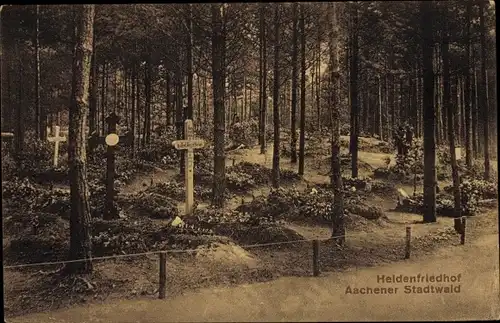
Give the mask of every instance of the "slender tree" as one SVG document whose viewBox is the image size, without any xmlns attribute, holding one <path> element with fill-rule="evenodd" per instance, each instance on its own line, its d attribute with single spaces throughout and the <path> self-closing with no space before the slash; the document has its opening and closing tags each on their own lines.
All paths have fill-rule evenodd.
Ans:
<svg viewBox="0 0 500 323">
<path fill-rule="evenodd" d="M 68 149 L 71 204 L 70 225 L 70 247 L 69 260 L 84 259 L 84 261 L 68 263 L 66 269 L 71 273 L 88 273 L 92 271 L 91 252 L 92 248 L 91 239 L 91 226 L 87 178 L 86 159 L 86 132 L 87 122 L 90 67 L 93 44 L 93 27 L 95 11 L 95 5 L 79 5 L 80 13 L 77 18 L 77 34 L 73 62 L 73 68 L 71 103 L 69 114 L 69 136 Z"/>
<path fill-rule="evenodd" d="M 212 26 L 212 68 L 213 90 L 214 112 L 214 168 L 213 187 L 212 204 L 217 207 L 222 207 L 224 203 L 225 181 L 225 154 L 224 147 L 225 125 L 225 109 L 224 102 L 225 80 L 225 38 L 224 29 L 225 11 L 224 4 L 211 4 Z"/>
<path fill-rule="evenodd" d="M 135 62 L 134 62 L 132 66 L 132 75 L 131 88 L 132 86 L 131 93 L 132 98 L 131 107 L 131 122 L 132 142 L 132 156 L 134 157 L 136 156 L 137 146 L 137 133 L 136 124 L 137 98 L 137 68 Z"/>
<path fill-rule="evenodd" d="M 265 12 L 266 7 L 266 3 L 260 3 L 260 33 L 262 48 L 262 100 L 260 110 L 259 130 L 260 150 L 261 155 L 266 153 L 266 125 L 267 103 L 267 44 Z"/>
<path fill-rule="evenodd" d="M 489 146 L 489 113 L 488 109 L 486 89 L 487 85 L 486 62 L 486 33 L 487 33 L 485 25 L 485 1 L 479 1 L 480 27 L 480 40 L 481 44 L 480 59 L 481 65 L 480 96 L 480 108 L 482 112 L 482 118 L 483 116 L 482 125 L 483 130 L 484 150 L 484 179 L 489 181 L 490 175 L 490 169 Z"/>
<path fill-rule="evenodd" d="M 345 226 L 343 200 L 343 186 L 341 173 L 340 154 L 340 94 L 341 90 L 340 75 L 339 50 L 339 34 L 338 11 L 338 4 L 334 2 L 330 4 L 331 8 L 330 13 L 330 39 L 329 43 L 330 51 L 330 76 L 332 88 L 330 92 L 331 94 L 330 121 L 332 126 L 331 133 L 331 184 L 334 190 L 332 222 L 332 236 L 337 244 L 344 244 L 345 240 Z"/>
<path fill-rule="evenodd" d="M 304 175 L 304 167 L 305 162 L 304 158 L 305 152 L 305 128 L 306 106 L 306 101 L 305 103 L 306 95 L 306 49 L 305 20 L 304 5 L 302 2 L 300 5 L 300 19 L 299 23 L 300 35 L 301 67 L 301 86 L 300 109 L 300 119 L 299 154 L 299 161 L 298 174 L 302 176 Z"/>
<path fill-rule="evenodd" d="M 97 104 L 98 96 L 98 81 L 99 81 L 97 73 L 98 68 L 96 56 L 95 34 L 94 33 L 92 56 L 91 60 L 90 91 L 89 95 L 90 99 L 89 106 L 89 131 L 91 134 L 97 131 L 97 118 L 98 108 Z"/>
<path fill-rule="evenodd" d="M 188 11 L 187 24 L 187 48 L 186 52 L 187 60 L 187 114 L 186 119 L 193 119 L 193 74 L 194 76 L 193 69 L 193 21 L 192 4 L 187 4 Z"/>
<path fill-rule="evenodd" d="M 274 51 L 273 92 L 273 111 L 274 133 L 273 158 L 272 169 L 272 183 L 273 187 L 277 188 L 279 187 L 280 171 L 279 165 L 280 161 L 280 113 L 279 108 L 280 100 L 280 77 L 279 73 L 280 53 L 280 31 L 279 27 L 280 21 L 280 4 L 275 2 L 274 7 Z"/>
<path fill-rule="evenodd" d="M 355 178 L 358 176 L 358 131 L 359 125 L 358 118 L 359 120 L 358 93 L 358 61 L 359 57 L 358 34 L 358 3 L 351 3 L 351 8 L 350 17 L 351 21 L 350 40 L 351 53 L 350 62 L 350 80 L 349 84 L 350 88 L 351 102 L 350 140 L 351 154 L 351 163 L 352 177 Z"/>
<path fill-rule="evenodd" d="M 456 111 L 450 99 L 451 92 L 450 77 L 450 67 L 449 44 L 448 30 L 445 27 L 444 32 L 444 37 L 442 45 L 442 52 L 441 50 L 443 65 L 443 108 L 447 109 L 448 119 L 447 118 L 448 124 L 447 132 L 450 152 L 450 156 L 453 182 L 454 202 L 455 227 L 459 232 L 460 228 L 461 207 L 460 184 L 459 175 L 455 149 L 455 117 Z"/>
<path fill-rule="evenodd" d="M 436 135 L 435 128 L 435 113 L 433 101 L 434 91 L 433 51 L 433 26 L 434 22 L 433 13 L 433 3 L 428 1 L 420 1 L 421 26 L 422 44 L 423 88 L 423 100 L 424 140 L 424 202 L 425 208 L 423 218 L 423 222 L 436 222 L 436 146 L 435 139 Z"/>
<path fill-rule="evenodd" d="M 36 127 L 36 131 L 37 135 L 40 140 L 44 140 L 47 136 L 46 131 L 46 125 L 45 114 L 42 110 L 42 106 L 40 102 L 40 41 L 39 43 L 40 33 L 39 19 L 40 17 L 40 6 L 36 4 L 36 24 L 34 37 L 35 51 L 35 105 Z"/>
<path fill-rule="evenodd" d="M 151 49 L 149 47 L 144 70 L 145 99 L 144 118 L 144 123 L 142 143 L 143 147 L 146 147 L 146 145 L 149 145 L 151 136 L 151 116 L 152 94 L 153 89 L 152 80 L 153 68 L 151 58 Z"/>
<path fill-rule="evenodd" d="M 473 169 L 472 168 L 473 152 L 472 137 L 473 139 L 472 128 L 472 113 L 471 104 L 472 100 L 471 93 L 472 95 L 471 86 L 471 45 L 470 47 L 471 39 L 471 34 L 472 2 L 468 0 L 466 4 L 466 39 L 465 48 L 466 60 L 464 70 L 465 77 L 464 84 L 464 91 L 465 127 L 465 135 L 466 165 L 469 170 Z"/>
<path fill-rule="evenodd" d="M 292 74 L 291 97 L 291 159 L 291 163 L 297 163 L 297 139 L 296 128 L 297 100 L 298 78 L 298 4 L 296 1 L 292 6 L 293 16 L 292 39 Z"/>
</svg>

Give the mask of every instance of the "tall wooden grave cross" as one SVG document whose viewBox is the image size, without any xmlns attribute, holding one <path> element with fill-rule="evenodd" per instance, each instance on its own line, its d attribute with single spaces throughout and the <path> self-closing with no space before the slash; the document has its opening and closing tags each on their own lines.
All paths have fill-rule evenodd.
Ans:
<svg viewBox="0 0 500 323">
<path fill-rule="evenodd" d="M 64 142 L 66 141 L 66 137 L 62 136 L 58 136 L 60 135 L 60 128 L 59 126 L 55 126 L 55 133 L 54 137 L 47 137 L 47 139 L 49 142 L 53 142 L 55 143 L 54 152 L 53 162 L 53 166 L 56 167 L 58 166 L 59 150 L 59 144 L 60 142 Z"/>
<path fill-rule="evenodd" d="M 118 217 L 118 211 L 115 206 L 114 202 L 115 196 L 114 184 L 115 174 L 115 147 L 119 141 L 119 137 L 116 133 L 116 126 L 119 121 L 119 117 L 113 112 L 105 119 L 108 125 L 108 134 L 105 138 L 105 142 L 107 145 L 107 149 L 106 153 L 107 159 L 106 186 L 106 200 L 104 214 L 104 219 L 112 219 Z"/>
<path fill-rule="evenodd" d="M 187 155 L 185 158 L 185 180 L 186 192 L 185 211 L 185 215 L 188 215 L 192 213 L 194 201 L 194 184 L 193 180 L 194 166 L 194 154 L 193 150 L 195 149 L 204 147 L 205 143 L 204 139 L 195 139 L 193 132 L 193 124 L 192 120 L 188 119 L 184 121 L 184 140 L 177 140 L 172 142 L 172 145 L 178 150 L 187 150 Z"/>
</svg>

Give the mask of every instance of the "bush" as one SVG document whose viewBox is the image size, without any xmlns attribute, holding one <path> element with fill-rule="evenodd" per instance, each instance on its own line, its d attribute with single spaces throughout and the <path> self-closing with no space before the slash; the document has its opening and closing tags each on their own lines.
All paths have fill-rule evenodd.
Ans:
<svg viewBox="0 0 500 323">
<path fill-rule="evenodd" d="M 27 132 L 25 139 L 25 143 L 22 152 L 13 155 L 13 158 L 16 162 L 15 169 L 17 170 L 17 174 L 22 177 L 31 177 L 37 174 L 43 173 L 53 167 L 53 153 L 54 149 L 50 143 L 44 140 L 40 140 L 34 136 L 34 134 Z M 60 150 L 60 156 L 62 156 L 62 152 Z"/>
<path fill-rule="evenodd" d="M 177 202 L 170 198 L 156 193 L 146 192 L 141 192 L 128 197 L 129 199 L 128 203 L 132 205 L 134 209 L 142 215 L 145 215 L 154 218 L 165 218 L 170 219 L 174 218 L 180 214 L 177 207 Z"/>
<path fill-rule="evenodd" d="M 271 176 L 271 170 L 259 164 L 247 162 L 242 162 L 232 166 L 228 167 L 227 170 L 228 173 L 242 173 L 247 175 L 252 178 L 253 182 L 257 185 L 263 185 L 268 184 Z"/>
<path fill-rule="evenodd" d="M 4 142 L 2 142 L 2 148 L 1 152 L 2 158 L 1 162 L 2 168 L 1 167 L 2 173 L 2 180 L 12 180 L 17 174 L 17 165 L 12 155 L 9 150 L 5 147 Z"/>
<path fill-rule="evenodd" d="M 423 199 L 423 194 L 417 194 L 417 195 L 399 202 L 396 208 L 396 210 L 404 212 L 417 213 L 421 214 L 425 211 Z M 438 194 L 436 198 L 436 214 L 447 217 L 455 217 L 453 197 L 446 194 Z M 462 204 L 461 209 L 462 215 L 469 216 L 474 215 L 477 210 L 478 204 L 477 196 L 471 191 L 472 194 L 466 194 L 462 195 Z"/>
<path fill-rule="evenodd" d="M 254 145 L 258 139 L 258 130 L 259 132 L 258 120 L 254 119 L 243 121 L 235 123 L 230 127 L 230 136 L 234 144 L 238 145 L 242 144 L 248 147 L 250 147 Z"/>
<path fill-rule="evenodd" d="M 407 155 L 400 154 L 396 154 L 396 162 L 394 166 L 389 168 L 390 172 L 395 175 L 396 178 L 405 179 L 412 178 L 414 174 L 422 174 L 424 170 L 423 159 L 423 141 L 414 139 L 408 151 Z"/>
</svg>

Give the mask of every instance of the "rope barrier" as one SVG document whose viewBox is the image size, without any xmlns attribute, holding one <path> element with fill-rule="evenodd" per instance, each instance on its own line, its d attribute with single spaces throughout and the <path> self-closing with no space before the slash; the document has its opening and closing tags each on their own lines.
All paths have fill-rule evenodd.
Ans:
<svg viewBox="0 0 500 323">
<path fill-rule="evenodd" d="M 44 262 L 4 266 L 4 269 L 22 268 L 31 267 L 62 264 L 75 263 L 87 261 L 117 259 L 142 256 L 155 255 L 161 253 L 172 254 L 196 252 L 200 249 L 176 249 L 174 250 L 161 250 L 119 255 L 105 256 L 79 259 L 50 262 Z M 363 231 L 363 233 L 341 235 L 320 239 L 303 239 L 290 241 L 274 242 L 258 244 L 244 245 L 239 247 L 246 249 L 270 246 L 300 243 L 315 241 L 327 241 L 343 237 L 345 238 L 349 237 L 364 236 L 371 234 Z M 464 219 L 468 217 L 462 215 L 459 219 Z"/>
</svg>

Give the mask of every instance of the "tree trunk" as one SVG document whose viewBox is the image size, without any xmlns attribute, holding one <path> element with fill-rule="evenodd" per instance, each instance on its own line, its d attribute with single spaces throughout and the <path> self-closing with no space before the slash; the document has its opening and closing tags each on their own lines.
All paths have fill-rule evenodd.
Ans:
<svg viewBox="0 0 500 323">
<path fill-rule="evenodd" d="M 459 176 L 455 150 L 455 120 L 454 105 L 452 105 L 450 101 L 451 88 L 449 65 L 450 65 L 449 48 L 449 41 L 446 35 L 442 45 L 443 71 L 443 108 L 448 110 L 448 137 L 453 183 L 454 206 L 455 228 L 460 231 L 461 203 Z"/>
<path fill-rule="evenodd" d="M 436 222 L 436 149 L 435 138 L 436 134 L 435 129 L 435 114 L 433 102 L 434 90 L 433 53 L 433 22 L 432 18 L 433 10 L 433 2 L 421 1 L 420 4 L 422 43 L 423 77 L 423 103 L 424 109 L 423 113 L 424 127 L 424 202 L 425 208 L 423 216 L 423 221 L 427 223 L 430 222 Z"/>
<path fill-rule="evenodd" d="M 208 91 L 207 78 L 204 77 L 203 80 L 203 105 L 204 117 L 204 121 L 205 123 L 208 122 L 208 110 L 207 93 Z"/>
<path fill-rule="evenodd" d="M 265 14 L 266 4 L 261 3 L 260 12 L 260 33 L 262 48 L 262 100 L 260 110 L 259 130 L 260 150 L 261 155 L 266 153 L 266 124 L 267 102 L 267 44 L 266 27 Z"/>
<path fill-rule="evenodd" d="M 136 118 L 137 104 L 137 78 L 138 80 L 137 71 L 137 65 L 134 61 L 132 68 L 132 76 L 131 83 L 132 89 L 131 94 L 132 98 L 131 107 L 131 121 L 132 143 L 132 156 L 135 157 L 136 155 L 137 147 L 136 142 L 137 144 Z"/>
<path fill-rule="evenodd" d="M 225 46 L 224 5 L 211 4 L 212 18 L 212 69 L 213 89 L 214 111 L 214 170 L 212 204 L 216 207 L 222 208 L 224 204 L 225 182 L 225 153 L 224 149 L 225 121 L 224 93 L 225 89 Z"/>
<path fill-rule="evenodd" d="M 351 104 L 351 120 L 350 135 L 351 157 L 352 178 L 358 178 L 358 131 L 359 127 L 358 122 L 359 117 L 358 96 L 358 26 L 358 11 L 357 4 L 353 3 L 351 9 L 351 17 L 352 21 L 351 28 L 351 45 L 352 53 L 350 69 L 350 82 Z"/>
<path fill-rule="evenodd" d="M 91 74 L 90 76 L 91 80 L 89 97 L 89 130 L 90 134 L 94 133 L 97 129 L 97 118 L 98 108 L 97 104 L 98 94 L 98 68 L 96 56 L 95 43 L 95 36 L 94 34 L 92 55 L 91 62 Z"/>
<path fill-rule="evenodd" d="M 300 19 L 299 23 L 301 48 L 300 47 L 301 55 L 301 81 L 300 114 L 300 122 L 299 126 L 300 130 L 299 139 L 299 161 L 298 174 L 302 176 L 304 175 L 304 167 L 305 162 L 304 158 L 305 152 L 305 128 L 306 106 L 306 62 L 305 64 L 306 56 L 306 48 L 305 21 L 304 4 L 300 3 Z"/>
<path fill-rule="evenodd" d="M 383 140 L 384 136 L 383 135 L 383 112 L 382 103 L 383 105 L 382 96 L 382 78 L 380 74 L 378 77 L 378 133 L 380 137 L 380 140 Z"/>
<path fill-rule="evenodd" d="M 372 136 L 373 134 L 371 124 L 368 128 L 369 120 L 370 119 L 373 121 L 374 118 L 369 118 L 369 107 L 370 109 L 369 100 L 369 94 L 368 92 L 369 90 L 367 85 L 366 88 L 362 91 L 361 92 L 359 104 L 361 112 L 361 131 L 367 132 L 372 132 Z"/>
<path fill-rule="evenodd" d="M 152 88 L 152 70 L 151 53 L 149 53 L 146 60 L 145 71 L 145 100 L 144 123 L 144 131 L 143 146 L 149 145 L 151 136 L 151 128 L 152 122 L 151 122 Z"/>
<path fill-rule="evenodd" d="M 25 121 L 24 97 L 24 84 L 23 80 L 24 68 L 23 69 L 24 64 L 21 57 L 19 49 L 19 45 L 16 41 L 15 47 L 16 47 L 15 51 L 18 58 L 19 75 L 18 90 L 18 103 L 16 111 L 16 121 L 15 144 L 15 151 L 17 156 L 22 152 L 24 147 L 25 127 Z"/>
<path fill-rule="evenodd" d="M 466 5 L 466 50 L 466 65 L 464 69 L 465 73 L 465 93 L 464 97 L 465 115 L 465 143 L 466 161 L 466 165 L 469 170 L 472 170 L 473 158 L 473 149 L 472 114 L 472 109 L 471 104 L 473 100 L 471 88 L 471 48 L 470 44 L 471 40 L 471 20 L 472 2 L 469 0 Z"/>
<path fill-rule="evenodd" d="M 296 128 L 297 100 L 298 78 L 298 14 L 298 3 L 293 3 L 292 7 L 293 13 L 292 12 L 293 17 L 292 46 L 292 68 L 291 103 L 291 163 L 297 163 L 297 139 Z"/>
<path fill-rule="evenodd" d="M 176 139 L 179 140 L 183 139 L 183 96 L 182 75 L 181 56 L 179 52 L 175 53 L 177 55 L 175 71 L 175 101 L 176 135 Z M 184 166 L 185 168 L 184 159 L 184 154 L 182 150 L 178 151 L 179 162 L 179 166 L 180 174 L 184 177 Z"/>
<path fill-rule="evenodd" d="M 280 83 L 279 67 L 280 53 L 280 38 L 279 21 L 280 15 L 279 11 L 280 7 L 280 3 L 275 3 L 274 6 L 274 67 L 273 75 L 274 73 L 273 82 L 273 111 L 274 133 L 273 159 L 272 166 L 272 184 L 274 188 L 278 188 L 280 184 L 280 134 L 280 110 L 279 112 L 280 102 Z"/>
<path fill-rule="evenodd" d="M 77 25 L 77 38 L 73 62 L 73 68 L 71 103 L 69 114 L 69 134 L 68 149 L 71 206 L 70 223 L 70 243 L 69 260 L 85 259 L 85 261 L 69 263 L 65 266 L 69 273 L 88 273 L 92 272 L 91 252 L 92 248 L 91 237 L 91 224 L 87 178 L 86 159 L 86 127 L 88 108 L 88 95 L 90 67 L 93 43 L 93 28 L 95 9 L 95 5 L 81 5 L 81 13 Z"/>
<path fill-rule="evenodd" d="M 322 123 L 321 122 L 322 118 L 321 113 L 320 96 L 321 90 L 321 69 L 320 71 L 321 65 L 321 30 L 318 26 L 317 39 L 316 38 L 317 43 L 317 51 L 316 72 L 316 100 L 317 118 L 317 122 L 318 130 L 321 130 Z"/>
<path fill-rule="evenodd" d="M 486 35 L 487 31 L 485 25 L 485 16 L 484 9 L 485 3 L 482 1 L 479 2 L 480 26 L 480 40 L 481 44 L 480 59 L 481 66 L 480 95 L 480 108 L 482 112 L 482 118 L 484 157 L 484 179 L 489 181 L 490 175 L 489 143 L 489 114 L 487 100 L 487 92 L 486 55 Z"/>
<path fill-rule="evenodd" d="M 40 140 L 44 140 L 47 136 L 46 131 L 46 116 L 44 111 L 42 111 L 42 107 L 40 101 L 40 45 L 39 40 L 40 30 L 39 26 L 40 6 L 36 4 L 36 25 L 34 38 L 35 48 L 35 109 L 36 127 L 36 131 L 37 135 Z"/>
<path fill-rule="evenodd" d="M 192 8 L 192 4 L 188 4 L 188 11 L 187 28 L 188 26 L 187 35 L 187 48 L 186 52 L 187 60 L 187 114 L 184 118 L 193 120 L 193 39 Z"/>
<path fill-rule="evenodd" d="M 391 126 L 389 127 L 391 130 L 391 137 L 389 138 L 392 138 L 393 133 L 395 125 L 396 125 L 395 110 L 395 103 L 394 101 L 395 97 L 394 93 L 395 93 L 394 79 L 394 75 L 392 73 L 388 75 L 389 89 L 388 88 L 389 99 L 388 97 L 389 104 L 389 108 L 391 115 Z"/>
<path fill-rule="evenodd" d="M 201 96 L 202 98 L 201 91 L 201 80 L 199 75 L 198 73 L 196 78 L 197 92 L 197 116 L 196 121 L 197 119 L 197 125 L 199 126 L 203 123 L 201 122 L 206 122 L 206 120 L 204 121 L 202 120 L 201 111 L 201 100 L 202 102 Z"/>
<path fill-rule="evenodd" d="M 436 114 L 435 135 L 436 144 L 439 145 L 441 141 L 441 134 L 440 132 L 441 128 L 440 121 L 442 117 L 441 113 L 440 104 L 440 84 L 439 80 L 440 76 L 439 75 L 440 71 L 439 70 L 439 66 L 438 62 L 439 58 L 438 46 L 436 46 L 433 51 L 434 53 L 433 62 L 433 66 L 436 72 L 433 79 L 434 81 L 433 101 L 435 108 Z M 425 111 L 425 105 L 424 108 Z"/>
<path fill-rule="evenodd" d="M 107 72 L 106 65 L 107 65 L 106 61 L 104 61 L 102 67 L 102 79 L 101 94 L 102 98 L 101 103 L 101 116 L 100 120 L 101 124 L 101 135 L 105 135 L 105 113 L 107 102 L 107 81 L 106 83 L 107 76 Z"/>
<path fill-rule="evenodd" d="M 124 106 L 125 112 L 124 110 L 125 120 L 125 125 L 128 130 L 129 130 L 129 112 L 130 108 L 129 104 L 130 96 L 129 88 L 130 86 L 129 71 L 128 67 L 124 67 L 124 99 L 123 97 L 124 102 Z"/>
<path fill-rule="evenodd" d="M 329 45 L 330 45 L 330 66 L 332 87 L 331 92 L 331 121 L 332 126 L 331 139 L 331 184 L 334 190 L 332 222 L 332 237 L 336 243 L 341 245 L 345 243 L 345 225 L 343 199 L 343 186 L 341 173 L 340 154 L 340 96 L 341 90 L 340 75 L 339 52 L 339 31 L 337 3 L 332 3 L 331 22 L 332 26 L 330 26 L 331 34 Z"/>
<path fill-rule="evenodd" d="M 171 103 L 171 86 L 170 71 L 166 70 L 165 80 L 166 84 L 165 93 L 166 91 L 166 126 L 170 126 L 172 121 L 171 114 L 172 110 Z"/>
<path fill-rule="evenodd" d="M 113 74 L 114 74 L 113 94 L 113 108 L 112 112 L 116 114 L 117 113 L 118 105 L 118 70 L 115 70 Z"/>
</svg>

